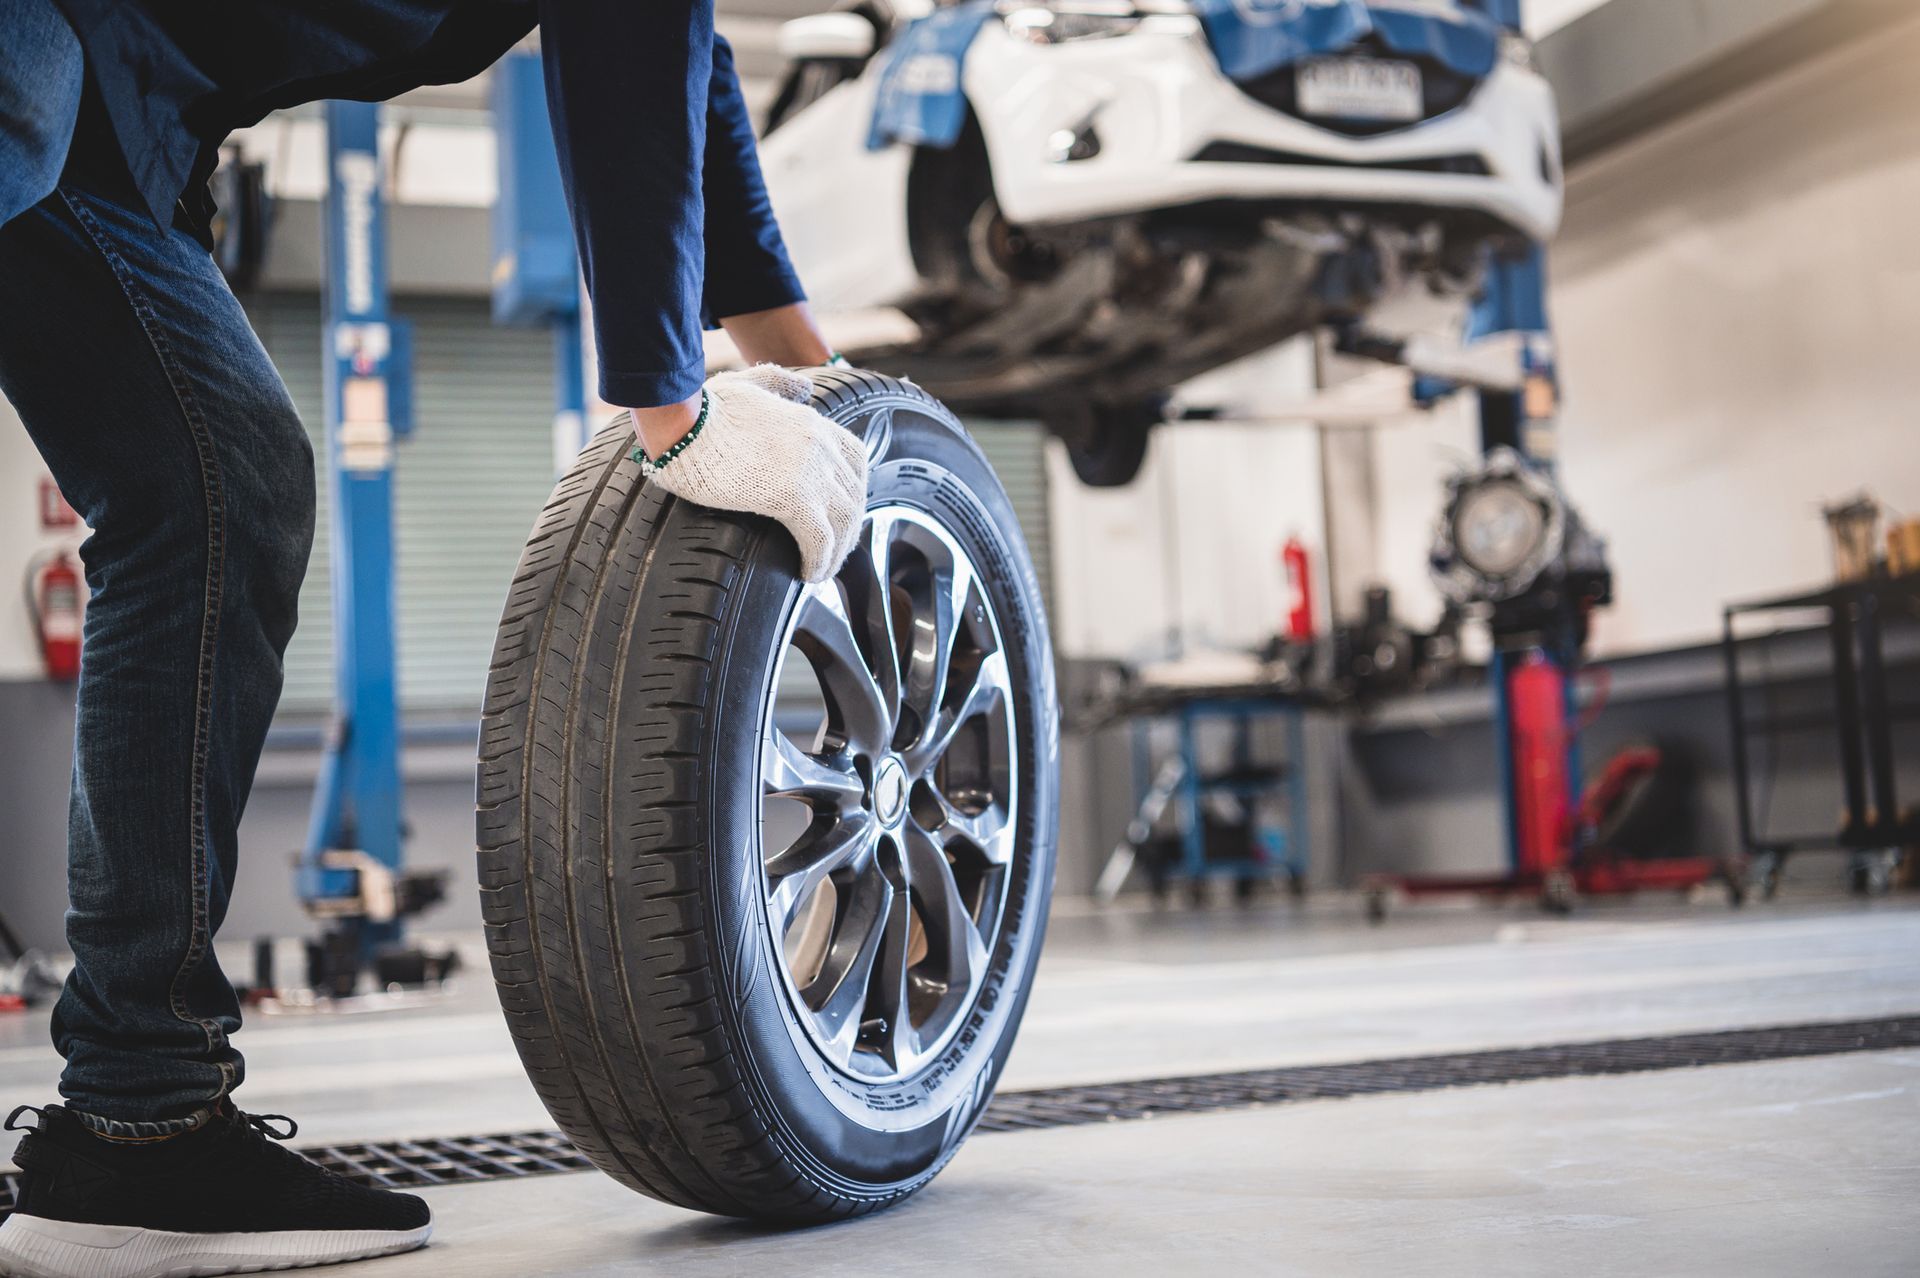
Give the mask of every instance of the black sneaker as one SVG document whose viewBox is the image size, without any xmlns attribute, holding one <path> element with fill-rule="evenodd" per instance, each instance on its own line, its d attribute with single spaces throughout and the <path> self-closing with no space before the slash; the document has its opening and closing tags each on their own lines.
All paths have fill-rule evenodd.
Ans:
<svg viewBox="0 0 1920 1278">
<path fill-rule="evenodd" d="M 16 1109 L 5 1125 L 9 1131 L 24 1112 L 39 1115 L 14 1156 L 24 1174 L 15 1211 L 0 1227 L 0 1273 L 13 1278 L 155 1278 L 246 1273 L 335 1263 L 407 1251 L 425 1245 L 431 1232 L 431 1212 L 418 1197 L 364 1188 L 276 1143 L 295 1134 L 293 1123 L 275 1131 L 271 1120 L 223 1106 L 205 1126 L 155 1142 L 110 1141 L 96 1136 L 62 1107 Z"/>
</svg>

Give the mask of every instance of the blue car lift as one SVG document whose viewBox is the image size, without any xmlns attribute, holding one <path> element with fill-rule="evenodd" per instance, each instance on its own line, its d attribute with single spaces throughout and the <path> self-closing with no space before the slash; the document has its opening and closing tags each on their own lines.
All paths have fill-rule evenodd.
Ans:
<svg viewBox="0 0 1920 1278">
<path fill-rule="evenodd" d="M 566 470 L 587 442 L 584 355 L 578 261 L 549 121 L 541 59 L 536 53 L 516 50 L 495 65 L 492 82 L 492 110 L 497 138 L 498 194 L 492 222 L 492 313 L 496 324 L 549 327 L 554 337 L 556 398 L 553 431 L 556 474 Z"/>
<path fill-rule="evenodd" d="M 412 953 L 402 947 L 404 919 L 441 898 L 441 875 L 404 871 L 404 835 L 396 665 L 393 494 L 394 445 L 412 430 L 410 329 L 389 314 L 383 173 L 378 144 L 379 107 L 368 103 L 330 101 L 324 105 L 329 180 L 323 206 L 325 272 L 322 325 L 326 463 L 330 501 L 335 710 L 323 754 L 306 842 L 297 862 L 297 894 L 308 911 L 332 927 L 309 951 L 309 983 L 324 993 L 347 996 L 369 964 Z"/>
</svg>

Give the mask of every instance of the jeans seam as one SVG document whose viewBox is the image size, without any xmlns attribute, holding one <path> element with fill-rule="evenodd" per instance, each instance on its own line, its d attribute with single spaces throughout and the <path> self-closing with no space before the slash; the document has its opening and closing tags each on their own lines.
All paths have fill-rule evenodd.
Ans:
<svg viewBox="0 0 1920 1278">
<path fill-rule="evenodd" d="M 190 945 L 169 986 L 170 1009 L 178 1020 L 200 1026 L 211 1054 L 222 1033 L 213 1021 L 192 1014 L 183 991 L 188 974 L 203 962 L 210 947 L 210 879 L 205 829 L 207 777 L 210 752 L 213 688 L 224 587 L 225 518 L 224 491 L 211 435 L 158 323 L 157 312 L 92 212 L 64 188 L 60 197 L 110 267 L 170 385 L 194 447 L 201 474 L 207 525 L 207 560 L 202 631 L 199 646 L 190 773 L 190 820 L 189 843 L 193 894 Z M 223 1083 L 214 1101 L 225 1095 L 234 1084 L 232 1065 L 218 1061 Z"/>
</svg>

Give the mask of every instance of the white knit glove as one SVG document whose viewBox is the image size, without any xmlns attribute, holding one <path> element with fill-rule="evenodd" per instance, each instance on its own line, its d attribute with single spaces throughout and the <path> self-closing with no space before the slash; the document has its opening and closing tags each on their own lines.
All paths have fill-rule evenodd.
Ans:
<svg viewBox="0 0 1920 1278">
<path fill-rule="evenodd" d="M 803 577 L 811 583 L 827 580 L 839 569 L 856 542 L 864 519 L 868 463 L 864 444 L 850 432 L 820 415 L 809 404 L 813 388 L 810 378 L 777 365 L 760 364 L 746 370 L 716 375 L 707 382 L 707 418 L 696 437 L 659 464 L 646 463 L 650 481 L 688 501 L 711 508 L 769 516 L 785 526 L 799 547 Z"/>
</svg>

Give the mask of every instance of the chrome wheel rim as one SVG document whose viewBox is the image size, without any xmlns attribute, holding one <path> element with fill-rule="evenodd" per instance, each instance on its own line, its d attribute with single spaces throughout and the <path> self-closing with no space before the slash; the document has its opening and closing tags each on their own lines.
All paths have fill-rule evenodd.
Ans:
<svg viewBox="0 0 1920 1278">
<path fill-rule="evenodd" d="M 785 627 L 768 696 L 760 764 L 762 884 L 773 953 L 805 1032 L 830 1064 L 866 1082 L 893 1082 L 911 1076 L 945 1050 L 975 1005 L 999 934 L 1020 804 L 1013 697 L 998 619 L 972 558 L 938 522 L 917 507 L 890 504 L 870 511 L 858 545 L 835 580 L 803 587 Z"/>
</svg>

